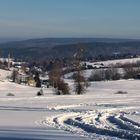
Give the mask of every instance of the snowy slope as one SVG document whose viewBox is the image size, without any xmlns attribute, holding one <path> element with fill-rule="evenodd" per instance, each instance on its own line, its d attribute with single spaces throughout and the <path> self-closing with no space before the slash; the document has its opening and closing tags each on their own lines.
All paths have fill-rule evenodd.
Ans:
<svg viewBox="0 0 140 140">
<path fill-rule="evenodd" d="M 139 61 L 140 61 L 140 58 L 131 58 L 127 59 L 122 59 L 112 60 L 104 61 L 96 62 L 90 63 L 92 62 L 86 62 L 87 66 L 88 65 L 96 66 L 94 65 L 98 66 L 99 65 L 100 67 L 100 64 L 104 64 L 105 67 L 107 67 L 111 65 L 120 64 L 131 63 L 135 63 Z"/>
<path fill-rule="evenodd" d="M 138 80 L 117 80 L 119 81 L 92 82 L 90 87 L 87 90 L 86 94 L 80 95 L 61 95 L 63 96 L 54 95 L 54 90 L 51 88 L 43 88 L 44 96 L 39 97 L 35 95 L 41 88 L 29 87 L 25 85 L 21 85 L 6 81 L 0 81 L 0 140 L 18 140 L 22 139 L 29 140 L 46 140 L 50 139 L 57 140 L 66 140 L 64 139 L 73 140 L 81 140 L 100 139 L 104 140 L 125 139 L 136 139 L 136 140 L 140 139 L 140 85 L 139 87 L 140 81 Z M 74 85 L 73 84 L 72 80 L 66 79 L 70 86 Z M 7 96 L 8 92 L 14 94 L 14 96 Z"/>
<path fill-rule="evenodd" d="M 8 77 L 9 76 L 11 75 L 11 71 L 8 71 L 0 69 L 0 81 L 6 80 Z"/>
<path fill-rule="evenodd" d="M 86 94 L 82 95 L 69 95 L 59 96 L 51 94 L 54 91 L 51 89 L 44 89 L 45 96 L 41 97 L 35 96 L 35 92 L 39 89 L 22 85 L 14 85 L 13 83 L 3 82 L 0 83 L 1 87 L 4 87 L 0 91 L 0 108 L 1 112 L 0 117 L 0 126 L 6 127 L 6 129 L 10 127 L 21 130 L 25 127 L 24 131 L 19 131 L 19 136 L 25 137 L 22 132 L 28 132 L 29 137 L 33 137 L 34 129 L 37 129 L 39 138 L 46 139 L 50 131 L 56 133 L 56 129 L 62 130 L 64 131 L 57 132 L 59 136 L 63 134 L 63 139 L 82 139 L 81 135 L 88 139 L 131 139 L 140 138 L 140 95 L 139 93 L 140 89 L 139 85 L 140 81 L 136 80 L 119 80 L 121 81 L 99 82 L 93 82 L 88 89 Z M 16 95 L 12 97 L 6 96 L 7 86 Z M 115 94 L 120 90 L 128 92 L 126 94 Z M 50 139 L 57 139 L 55 134 L 50 136 Z M 2 130 L 0 130 L 0 137 L 4 136 L 3 135 Z M 72 137 L 74 133 L 76 136 Z M 5 133 L 7 134 L 7 130 Z M 15 131 L 12 132 L 15 133 Z"/>
</svg>

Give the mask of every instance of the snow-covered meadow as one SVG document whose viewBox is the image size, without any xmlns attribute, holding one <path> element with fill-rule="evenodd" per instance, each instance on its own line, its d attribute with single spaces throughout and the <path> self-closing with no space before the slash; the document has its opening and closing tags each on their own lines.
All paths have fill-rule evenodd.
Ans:
<svg viewBox="0 0 140 140">
<path fill-rule="evenodd" d="M 66 140 L 64 139 L 73 140 L 78 140 L 103 139 L 108 140 L 121 139 L 140 140 L 140 80 L 126 80 L 112 81 L 92 82 L 90 87 L 87 89 L 86 94 L 80 95 L 54 95 L 54 90 L 51 88 L 43 88 L 44 96 L 39 97 L 35 95 L 40 89 L 33 87 L 29 87 L 25 85 L 20 85 L 13 83 L 9 82 L 6 80 L 2 80 L 0 83 L 0 140 L 18 140 L 22 139 L 35 140 Z M 67 82 L 72 86 L 71 80 L 67 79 Z M 15 96 L 7 96 L 9 92 Z"/>
<path fill-rule="evenodd" d="M 124 64 L 128 63 L 131 64 L 135 63 L 140 62 L 140 57 L 136 58 L 132 58 L 122 59 L 111 60 L 96 62 L 86 62 L 87 65 L 92 65 L 94 67 L 98 67 L 96 68 L 103 66 L 100 64 L 102 64 L 106 67 L 108 67 L 112 65 L 120 64 Z"/>
</svg>

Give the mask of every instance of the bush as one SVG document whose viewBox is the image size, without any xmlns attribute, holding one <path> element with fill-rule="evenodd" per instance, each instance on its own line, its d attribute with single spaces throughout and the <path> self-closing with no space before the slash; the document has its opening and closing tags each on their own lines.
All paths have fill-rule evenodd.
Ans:
<svg viewBox="0 0 140 140">
<path fill-rule="evenodd" d="M 70 94 L 69 89 L 69 87 L 67 83 L 66 83 L 62 80 L 58 82 L 56 94 L 59 95 L 63 95 Z"/>
<path fill-rule="evenodd" d="M 41 96 L 45 94 L 43 94 L 43 89 L 39 89 L 41 90 L 37 92 L 37 96 Z"/>
<path fill-rule="evenodd" d="M 116 68 L 111 68 L 109 69 L 104 69 L 96 71 L 91 73 L 90 77 L 87 79 L 90 81 L 95 81 L 110 80 L 118 80 L 122 77 L 121 76 Z"/>
<path fill-rule="evenodd" d="M 105 73 L 105 80 L 117 80 L 121 79 L 121 77 L 120 73 L 119 73 L 117 68 L 109 68 L 111 69 L 107 69 Z"/>
<path fill-rule="evenodd" d="M 112 75 L 111 77 L 111 71 L 112 70 L 108 69 L 106 70 L 105 71 L 105 80 L 111 80 Z"/>
<path fill-rule="evenodd" d="M 140 70 L 132 67 L 126 67 L 128 68 L 124 68 L 124 73 L 125 71 L 124 78 L 124 79 L 128 79 L 132 78 L 136 79 L 137 78 L 139 73 L 140 73 Z"/>
<path fill-rule="evenodd" d="M 72 76 L 72 77 L 76 82 L 80 81 L 78 82 L 84 82 L 85 81 L 85 77 L 80 73 L 81 74 L 77 73 L 74 73 Z"/>
<path fill-rule="evenodd" d="M 121 79 L 121 75 L 118 73 L 114 73 L 112 76 L 112 80 L 117 80 Z"/>
<path fill-rule="evenodd" d="M 75 83 L 75 90 L 76 94 L 78 94 L 79 95 L 84 93 L 85 91 L 85 87 L 83 83 Z"/>
<path fill-rule="evenodd" d="M 90 81 L 102 81 L 103 80 L 102 76 L 101 71 L 97 71 L 94 73 L 93 71 L 88 79 Z"/>
<path fill-rule="evenodd" d="M 127 94 L 127 92 L 125 91 L 118 91 L 114 94 Z"/>
<path fill-rule="evenodd" d="M 12 93 L 8 93 L 7 96 L 16 96 Z"/>
</svg>

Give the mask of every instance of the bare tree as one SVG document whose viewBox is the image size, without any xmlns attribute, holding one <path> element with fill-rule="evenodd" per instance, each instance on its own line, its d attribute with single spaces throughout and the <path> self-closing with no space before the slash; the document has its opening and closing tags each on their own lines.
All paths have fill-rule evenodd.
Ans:
<svg viewBox="0 0 140 140">
<path fill-rule="evenodd" d="M 83 49 L 79 48 L 78 50 L 74 55 L 74 59 L 73 63 L 74 69 L 75 73 L 74 71 L 73 78 L 75 83 L 74 86 L 75 84 L 74 89 L 76 94 L 83 94 L 85 92 L 86 84 L 87 86 L 85 78 L 82 72 L 81 60 L 83 51 Z"/>
<path fill-rule="evenodd" d="M 50 84 L 55 88 L 59 87 L 58 86 L 59 81 L 60 83 L 62 73 L 61 69 L 61 65 L 57 62 L 55 62 L 52 67 L 51 72 L 50 70 L 49 76 Z"/>
<path fill-rule="evenodd" d="M 37 71 L 34 78 L 34 79 L 36 83 L 36 87 L 41 87 L 41 81 L 39 77 L 39 73 Z"/>
<path fill-rule="evenodd" d="M 124 79 L 135 78 L 137 78 L 139 73 L 140 73 L 140 69 L 139 68 L 135 68 L 131 66 L 128 66 L 130 67 L 124 68 L 125 75 L 124 73 Z"/>
<path fill-rule="evenodd" d="M 90 81 L 96 81 L 111 80 L 119 80 L 121 77 L 120 73 L 119 73 L 117 68 L 115 68 L 111 67 L 113 68 L 102 69 L 98 70 L 100 69 L 96 70 L 92 71 L 92 72 L 89 78 L 87 79 Z"/>
<path fill-rule="evenodd" d="M 16 82 L 18 77 L 18 72 L 15 68 L 12 72 L 11 78 L 13 82 Z"/>
<path fill-rule="evenodd" d="M 56 87 L 56 93 L 57 95 L 64 94 L 69 94 L 69 87 L 67 83 L 66 84 L 62 78 L 62 68 L 60 63 L 59 62 L 55 62 L 57 63 L 54 63 L 52 69 L 49 74 L 50 85 L 51 84 L 55 89 Z"/>
</svg>

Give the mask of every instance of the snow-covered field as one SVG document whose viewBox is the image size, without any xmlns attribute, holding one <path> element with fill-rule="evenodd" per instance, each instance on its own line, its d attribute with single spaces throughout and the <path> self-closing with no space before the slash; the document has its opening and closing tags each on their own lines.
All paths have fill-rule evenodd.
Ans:
<svg viewBox="0 0 140 140">
<path fill-rule="evenodd" d="M 53 88 L 43 89 L 44 96 L 39 97 L 35 95 L 40 89 L 23 85 L 12 83 L 5 81 L 0 81 L 0 140 L 54 140 L 86 140 L 97 139 L 110 140 L 119 139 L 140 140 L 140 80 L 118 80 L 120 81 L 92 82 L 90 87 L 87 90 L 86 94 L 80 95 L 65 95 L 59 96 L 53 94 Z M 8 92 L 14 94 L 14 96 L 7 96 Z M 70 82 L 69 80 L 66 81 Z"/>
<path fill-rule="evenodd" d="M 102 63 L 105 67 L 107 67 L 111 65 L 121 64 L 132 63 L 136 63 L 140 61 L 140 60 L 139 56 L 138 58 L 132 58 L 122 59 L 112 60 L 104 61 L 96 62 L 90 63 L 92 62 L 86 62 L 87 65 L 92 65 L 93 67 L 95 66 L 99 67 L 97 66 L 101 66 Z"/>
<path fill-rule="evenodd" d="M 6 70 L 8 71 L 0 69 L 0 81 L 2 81 L 6 79 L 6 77 L 7 79 L 10 74 L 11 76 L 11 71 Z"/>
</svg>

